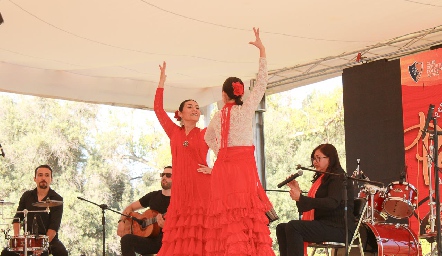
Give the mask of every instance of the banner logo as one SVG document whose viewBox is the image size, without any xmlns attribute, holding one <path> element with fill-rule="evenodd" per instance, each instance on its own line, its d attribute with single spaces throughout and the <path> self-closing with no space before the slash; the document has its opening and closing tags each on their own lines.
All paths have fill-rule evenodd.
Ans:
<svg viewBox="0 0 442 256">
<path fill-rule="evenodd" d="M 422 74 L 423 70 L 423 63 L 421 62 L 417 62 L 415 61 L 412 65 L 408 66 L 409 73 L 412 79 L 417 83 L 419 80 Z"/>
</svg>

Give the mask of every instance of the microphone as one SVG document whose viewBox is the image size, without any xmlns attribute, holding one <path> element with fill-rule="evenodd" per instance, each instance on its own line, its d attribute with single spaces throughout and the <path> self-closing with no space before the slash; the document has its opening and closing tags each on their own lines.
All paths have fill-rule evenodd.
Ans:
<svg viewBox="0 0 442 256">
<path fill-rule="evenodd" d="M 425 138 L 426 134 L 428 131 L 428 127 L 431 119 L 432 119 L 435 106 L 431 104 L 430 103 L 424 127 L 422 131 L 422 134 L 421 139 L 423 140 Z"/>
<path fill-rule="evenodd" d="M 1 145 L 0 143 L 0 145 L 1 154 L 4 158 L 5 156 L 5 154 L 3 149 Z"/>
<path fill-rule="evenodd" d="M 302 170 L 299 170 L 298 173 L 294 174 L 282 182 L 277 185 L 278 188 L 280 188 L 286 184 L 300 176 L 302 176 L 303 172 Z"/>
<path fill-rule="evenodd" d="M 357 159 L 357 168 L 356 170 L 360 179 L 366 180 L 368 177 L 364 174 L 362 170 L 360 170 L 360 160 L 362 159 Z"/>
</svg>

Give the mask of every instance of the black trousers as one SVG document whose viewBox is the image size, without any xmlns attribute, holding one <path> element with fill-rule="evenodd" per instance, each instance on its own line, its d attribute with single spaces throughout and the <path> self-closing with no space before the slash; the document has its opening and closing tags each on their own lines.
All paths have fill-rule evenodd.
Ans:
<svg viewBox="0 0 442 256">
<path fill-rule="evenodd" d="M 57 239 L 53 239 L 49 244 L 49 253 L 48 251 L 43 252 L 41 255 L 42 256 L 48 256 L 50 251 L 50 253 L 54 256 L 68 256 L 68 252 L 65 247 L 61 241 Z M 18 252 L 10 251 L 6 248 L 1 252 L 1 256 L 16 256 L 23 252 Z M 32 255 L 32 253 L 28 251 L 28 255 Z"/>
<path fill-rule="evenodd" d="M 142 255 L 147 254 L 156 254 L 160 250 L 162 243 L 162 231 L 158 236 L 154 237 L 142 237 L 131 234 L 127 234 L 122 237 L 120 241 L 121 246 L 122 256 L 135 256 L 137 253 Z"/>
<path fill-rule="evenodd" d="M 279 223 L 276 228 L 276 233 L 279 246 L 280 256 L 304 256 L 304 242 L 312 242 L 317 243 L 327 241 L 344 243 L 345 239 L 345 228 L 339 228 L 327 225 L 324 224 L 318 221 L 313 221 L 293 220 L 286 223 Z M 352 237 L 354 232 L 349 232 L 349 241 Z"/>
</svg>

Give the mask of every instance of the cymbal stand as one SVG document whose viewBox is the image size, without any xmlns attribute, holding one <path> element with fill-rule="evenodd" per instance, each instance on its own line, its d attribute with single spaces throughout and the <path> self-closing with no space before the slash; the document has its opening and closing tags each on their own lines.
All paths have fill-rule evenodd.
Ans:
<svg viewBox="0 0 442 256">
<path fill-rule="evenodd" d="M 430 234 L 434 234 L 435 230 L 435 222 L 436 218 L 435 209 L 435 203 L 433 198 L 434 194 L 434 190 L 432 186 L 433 182 L 433 178 L 432 169 L 433 162 L 432 158 L 434 151 L 434 146 L 430 143 L 429 149 L 429 153 L 427 156 L 428 169 L 429 183 L 429 204 L 430 208 L 429 217 L 430 230 Z M 431 251 L 429 255 L 433 255 L 435 253 L 436 247 L 433 240 L 433 242 L 431 242 Z M 431 139 L 430 142 L 432 141 Z"/>
<path fill-rule="evenodd" d="M 369 189 L 365 187 L 362 189 L 366 190 L 368 196 L 367 201 L 369 201 L 370 202 L 368 208 L 368 210 L 364 212 L 365 218 L 364 222 L 370 221 L 369 222 L 372 224 L 374 224 L 374 207 L 372 207 L 374 204 L 374 197 L 375 191 L 372 190 L 374 189 Z"/>
<path fill-rule="evenodd" d="M 433 156 L 434 166 L 435 177 L 435 181 L 436 213 L 436 219 L 437 241 L 437 255 L 441 255 L 442 251 L 441 236 L 441 223 L 440 215 L 441 210 L 440 207 L 440 192 L 439 177 L 438 152 L 439 146 L 438 135 L 442 135 L 442 132 L 438 131 L 437 130 L 437 120 L 434 116 L 433 121 L 434 128 L 433 139 L 435 147 L 435 148 Z"/>
<path fill-rule="evenodd" d="M 27 256 L 28 251 L 27 250 L 27 245 L 28 243 L 27 238 L 28 234 L 27 227 L 27 216 L 29 212 L 45 212 L 49 213 L 49 207 L 45 209 L 47 210 L 31 211 L 27 211 L 29 210 L 25 209 L 22 211 L 17 211 L 17 213 L 23 213 L 24 215 L 23 223 L 24 227 L 24 239 L 25 237 L 24 246 L 24 253 L 23 251 L 24 256 Z"/>
<path fill-rule="evenodd" d="M 374 222 L 374 196 L 376 192 L 374 189 L 370 188 L 369 189 L 369 194 L 371 206 L 369 207 L 370 209 L 370 213 L 371 217 L 370 218 L 371 224 L 374 224 L 375 220 Z"/>
<path fill-rule="evenodd" d="M 429 147 L 429 154 L 427 157 L 428 161 L 428 165 L 429 185 L 430 183 L 429 190 L 429 198 L 430 212 L 429 219 L 431 231 L 433 233 L 435 230 L 435 211 L 434 207 L 435 203 L 433 199 L 434 193 L 434 191 L 432 185 L 433 184 L 432 177 L 432 158 L 431 156 L 433 155 L 434 147 L 435 146 L 431 145 Z"/>
</svg>

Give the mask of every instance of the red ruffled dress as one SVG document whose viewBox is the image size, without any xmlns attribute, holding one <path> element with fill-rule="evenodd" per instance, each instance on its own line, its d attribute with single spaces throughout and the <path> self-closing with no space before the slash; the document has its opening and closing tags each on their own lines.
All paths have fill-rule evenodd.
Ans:
<svg viewBox="0 0 442 256">
<path fill-rule="evenodd" d="M 217 156 L 212 172 L 211 197 L 205 225 L 206 229 L 206 255 L 217 256 L 248 255 L 271 256 L 275 255 L 272 249 L 272 241 L 265 212 L 273 208 L 259 180 L 254 152 L 252 123 L 255 111 L 265 92 L 267 81 L 267 67 L 265 58 L 260 58 L 258 77 L 256 85 L 247 99 L 242 106 L 230 104 L 226 104 L 223 109 L 215 114 L 208 127 L 205 137 L 207 143 Z"/>
<path fill-rule="evenodd" d="M 163 109 L 163 96 L 164 88 L 158 88 L 155 95 L 154 110 L 160 123 L 170 139 L 170 144 L 172 156 L 173 178 L 173 185 L 170 204 L 167 211 L 165 224 L 163 230 L 163 234 L 162 247 L 157 255 L 163 256 L 180 255 L 190 256 L 191 255 L 204 255 L 203 230 L 204 232 L 204 219 L 206 215 L 209 198 L 210 182 L 210 175 L 197 172 L 198 164 L 202 164 L 207 165 L 206 159 L 208 147 L 204 140 L 204 136 L 206 129 L 193 128 L 187 136 L 184 129 L 174 123 Z"/>
</svg>

